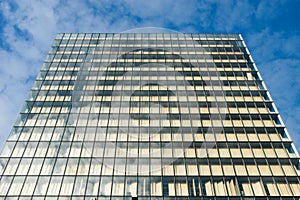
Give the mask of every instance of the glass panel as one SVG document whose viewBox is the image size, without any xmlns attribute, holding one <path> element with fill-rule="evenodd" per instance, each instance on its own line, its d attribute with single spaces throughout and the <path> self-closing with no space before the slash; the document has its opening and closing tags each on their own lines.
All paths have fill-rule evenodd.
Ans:
<svg viewBox="0 0 300 200">
<path fill-rule="evenodd" d="M 176 192 L 177 196 L 188 196 L 188 186 L 186 182 L 177 182 L 176 185 Z"/>
<path fill-rule="evenodd" d="M 45 177 L 46 176 L 40 176 L 37 185 L 36 183 L 36 188 L 34 194 L 37 195 L 45 195 L 47 190 L 47 188 L 49 181 L 50 177 L 49 176 Z"/>
<path fill-rule="evenodd" d="M 255 197 L 256 196 L 265 196 L 265 192 L 263 186 L 260 181 L 254 181 L 256 182 L 252 182 L 252 185 Z"/>
<path fill-rule="evenodd" d="M 89 177 L 86 191 L 86 195 L 97 195 L 99 186 L 99 177 Z"/>
<path fill-rule="evenodd" d="M 211 181 L 207 180 L 209 181 L 204 181 L 204 184 L 203 182 L 205 192 L 203 193 L 206 194 L 208 196 L 213 196 L 214 195 L 213 186 L 211 183 Z"/>
<path fill-rule="evenodd" d="M 223 165 L 223 170 L 225 175 L 228 176 L 234 176 L 235 174 L 233 165 Z"/>
<path fill-rule="evenodd" d="M 26 177 L 15 177 L 11 185 L 10 189 L 8 193 L 8 195 L 19 195 L 21 191 L 25 178 Z"/>
<path fill-rule="evenodd" d="M 102 177 L 101 180 L 100 185 L 100 189 L 99 194 L 102 195 L 107 195 L 109 196 L 111 192 L 112 182 L 111 178 L 109 177 Z"/>
<path fill-rule="evenodd" d="M 245 196 L 252 196 L 253 195 L 252 192 L 251 186 L 248 182 L 244 182 L 243 184 L 242 182 L 242 190 L 243 188 L 242 192 L 243 190 L 242 195 Z"/>
<path fill-rule="evenodd" d="M 87 177 L 85 176 L 77 176 L 75 181 L 74 186 L 73 194 L 76 195 L 83 195 L 85 194 L 85 190 L 87 181 Z"/>
<path fill-rule="evenodd" d="M 60 195 L 71 195 L 72 193 L 73 186 L 75 177 L 65 177 L 62 184 L 61 188 Z"/>
<path fill-rule="evenodd" d="M 175 165 L 175 175 L 180 176 L 186 176 L 186 172 L 185 165 Z"/>
<path fill-rule="evenodd" d="M 47 195 L 58 195 L 60 188 L 61 183 L 62 181 L 62 177 L 57 177 L 53 176 L 50 181 L 49 186 L 47 191 Z"/>
<path fill-rule="evenodd" d="M 10 177 L 4 176 L 1 178 L 0 185 L 0 195 L 6 195 L 6 194 L 8 190 L 13 177 Z"/>
<path fill-rule="evenodd" d="M 112 195 L 118 195 L 122 196 L 124 193 L 124 178 L 122 177 L 115 177 L 114 179 L 112 191 Z"/>
<path fill-rule="evenodd" d="M 247 174 L 246 169 L 244 165 L 235 165 L 234 168 L 235 166 L 236 174 L 239 176 L 247 176 Z"/>
<path fill-rule="evenodd" d="M 237 187 L 236 189 L 235 183 L 233 179 L 229 179 L 231 180 L 226 180 L 226 184 L 229 197 L 230 196 L 236 196 L 237 194 Z"/>
<path fill-rule="evenodd" d="M 211 169 L 213 177 L 214 176 L 223 176 L 223 174 L 222 170 L 221 165 L 211 165 Z"/>
<path fill-rule="evenodd" d="M 281 167 L 278 165 L 270 165 L 271 170 L 273 174 L 273 175 L 278 176 L 283 176 L 284 175 L 282 169 L 281 171 Z"/>
<path fill-rule="evenodd" d="M 187 165 L 187 170 L 188 176 L 198 176 L 198 172 L 197 165 Z"/>
<path fill-rule="evenodd" d="M 151 189 L 150 187 L 151 191 L 151 195 L 154 196 L 162 196 L 162 185 L 161 181 L 158 180 L 157 182 L 151 182 L 151 187 L 150 185 Z"/>
<path fill-rule="evenodd" d="M 295 171 L 293 166 L 291 165 L 283 165 L 280 167 L 282 167 L 284 172 L 286 176 L 296 176 L 297 175 Z"/>
<path fill-rule="evenodd" d="M 199 165 L 199 167 L 200 175 L 205 176 L 210 176 L 211 175 L 209 165 L 206 165 L 203 164 Z"/>
<path fill-rule="evenodd" d="M 248 172 L 250 176 L 259 176 L 259 173 L 256 165 L 246 165 L 247 169 Z"/>
<path fill-rule="evenodd" d="M 273 183 L 267 182 L 266 184 L 267 190 L 268 190 L 270 195 L 275 196 L 279 196 L 279 193 L 275 184 Z"/>
<path fill-rule="evenodd" d="M 216 196 L 225 196 L 227 195 L 226 188 L 223 182 L 224 181 L 219 180 L 221 181 L 214 181 L 214 185 L 215 191 Z"/>
<path fill-rule="evenodd" d="M 285 183 L 280 183 L 282 182 L 278 183 L 277 184 L 278 188 L 280 192 L 281 196 L 291 196 L 292 194 L 287 184 Z"/>
<path fill-rule="evenodd" d="M 291 183 L 289 184 L 293 192 L 294 196 L 299 195 L 300 193 L 300 184 L 298 183 Z"/>
<path fill-rule="evenodd" d="M 259 170 L 261 175 L 264 176 L 271 176 L 271 172 L 269 166 L 267 165 L 258 165 Z"/>
<path fill-rule="evenodd" d="M 126 195 L 129 195 L 133 197 L 137 197 L 137 182 L 136 178 L 132 177 L 127 177 L 126 180 L 125 185 L 126 183 L 125 191 Z"/>
</svg>

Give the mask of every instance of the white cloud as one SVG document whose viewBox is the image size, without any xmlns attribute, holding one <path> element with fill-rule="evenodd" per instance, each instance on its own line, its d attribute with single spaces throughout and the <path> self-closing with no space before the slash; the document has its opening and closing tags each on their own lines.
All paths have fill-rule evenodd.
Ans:
<svg viewBox="0 0 300 200">
<path fill-rule="evenodd" d="M 11 129 L 14 122 L 20 109 L 23 104 L 27 93 L 32 85 L 32 81 L 28 81 L 28 78 L 37 72 L 33 72 L 33 69 L 28 66 L 32 66 L 24 60 L 20 56 L 1 50 L 0 53 L 1 62 L 0 75 L 0 119 L 0 146 L 5 141 L 8 134 Z"/>
<path fill-rule="evenodd" d="M 248 34 L 246 38 L 248 45 L 253 51 L 259 62 L 269 60 L 277 59 L 278 56 L 283 57 L 295 57 L 299 58 L 300 38 L 299 34 L 291 32 L 283 32 L 285 31 L 277 32 L 271 32 L 269 28 L 266 28 L 261 31 L 256 33 Z"/>
<path fill-rule="evenodd" d="M 276 102 L 276 104 L 280 109 L 281 113 L 285 115 L 293 115 L 296 120 L 297 117 L 293 111 L 294 107 L 299 106 L 300 98 L 299 100 L 300 82 L 300 77 L 297 75 L 300 74 L 300 60 L 284 59 L 278 59 L 271 62 L 265 63 L 259 68 L 266 68 L 261 70 L 271 94 Z M 299 118 L 300 121 L 300 115 Z"/>
<path fill-rule="evenodd" d="M 284 5 L 286 2 L 286 0 L 263 0 L 265 1 L 260 1 L 258 5 L 255 13 L 257 18 L 264 21 L 269 20 L 276 17 L 281 10 L 284 9 Z"/>
<path fill-rule="evenodd" d="M 235 29 L 241 30 L 241 28 L 250 26 L 251 17 L 255 11 L 255 7 L 252 5 L 247 1 L 221 1 L 222 3 L 215 5 L 217 6 L 216 13 L 216 17 L 215 15 L 216 20 L 215 24 L 213 24 L 216 30 L 229 32 Z"/>
<path fill-rule="evenodd" d="M 268 29 L 265 29 L 260 32 L 249 35 L 246 39 L 246 41 L 253 57 L 272 97 L 293 139 L 293 140 L 300 151 L 300 139 L 299 141 L 300 133 L 299 134 L 300 126 L 300 116 L 298 115 L 300 108 L 300 93 L 299 95 L 300 87 L 300 56 L 299 52 L 300 48 L 299 41 L 300 43 L 300 37 L 294 33 L 278 32 L 272 32 Z"/>
</svg>

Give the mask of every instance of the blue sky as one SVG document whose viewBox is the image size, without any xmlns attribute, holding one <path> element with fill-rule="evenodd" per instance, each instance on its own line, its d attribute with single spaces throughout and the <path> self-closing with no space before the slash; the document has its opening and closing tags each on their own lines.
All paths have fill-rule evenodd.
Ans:
<svg viewBox="0 0 300 200">
<path fill-rule="evenodd" d="M 143 1 L 127 0 L 123 1 L 117 0 L 112 1 L 108 0 L 47 0 L 39 1 L 28 0 L 24 1 L 2 0 L 0 4 L 0 131 L 0 146 L 2 146 L 8 135 L 29 91 L 55 36 L 59 32 L 119 32 L 134 28 L 147 27 L 162 27 L 182 32 L 219 33 L 241 33 L 256 63 L 276 105 L 298 149 L 300 149 L 300 42 L 300 15 L 299 11 L 300 1 L 296 0 L 276 1 L 278 0 L 255 1 L 251 0 L 247 1 L 214 0 L 210 1 L 202 0 L 195 1 L 191 0 L 159 0 Z"/>
</svg>

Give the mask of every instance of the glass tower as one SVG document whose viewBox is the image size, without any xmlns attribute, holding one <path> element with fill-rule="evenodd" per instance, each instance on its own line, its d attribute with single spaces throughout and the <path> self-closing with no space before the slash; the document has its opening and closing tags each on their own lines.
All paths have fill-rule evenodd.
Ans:
<svg viewBox="0 0 300 200">
<path fill-rule="evenodd" d="M 300 173 L 299 156 L 240 34 L 193 34 L 171 33 L 113 33 L 69 34 L 65 33 L 57 35 L 16 122 L 2 150 L 0 160 L 0 198 L 5 199 L 197 199 L 201 198 L 210 199 L 296 199 L 300 197 Z"/>
</svg>

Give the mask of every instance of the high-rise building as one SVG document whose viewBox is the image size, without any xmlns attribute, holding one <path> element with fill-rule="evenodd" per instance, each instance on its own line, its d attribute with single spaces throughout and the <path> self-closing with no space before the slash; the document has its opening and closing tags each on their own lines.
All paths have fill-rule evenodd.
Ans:
<svg viewBox="0 0 300 200">
<path fill-rule="evenodd" d="M 1 153 L 0 166 L 0 197 L 10 199 L 178 199 L 198 199 L 202 197 L 209 199 L 243 199 L 247 197 L 261 199 L 300 199 L 300 176 L 299 156 L 241 36 L 237 34 L 192 34 L 170 33 L 133 33 L 67 34 L 57 35 L 51 48 Z"/>
</svg>

